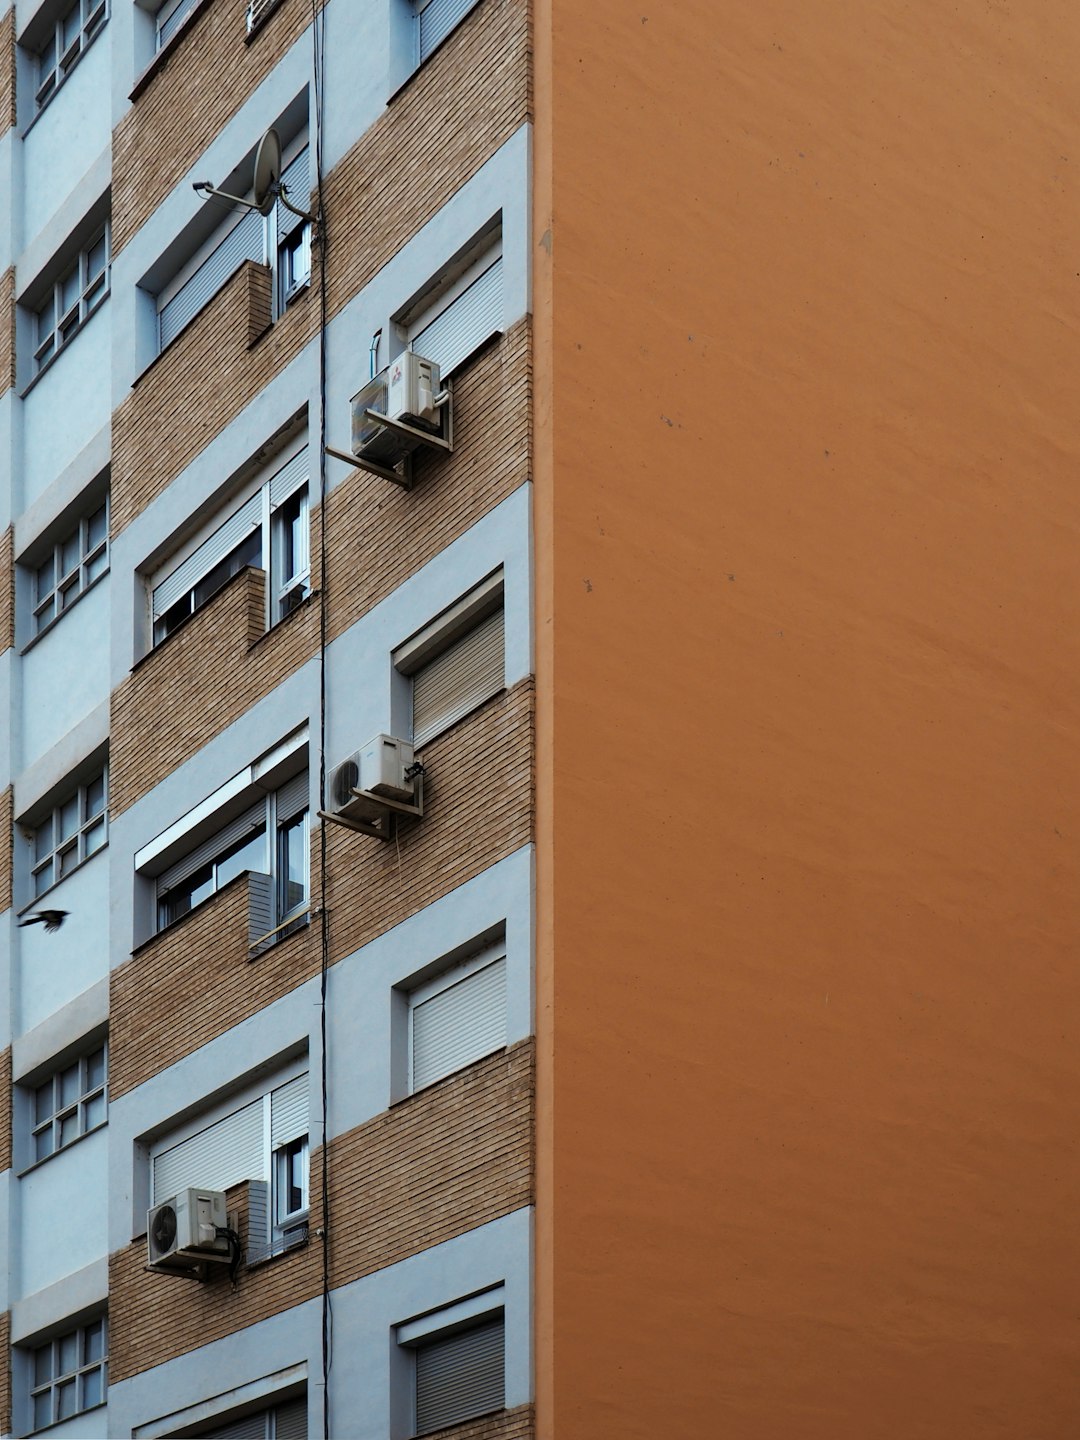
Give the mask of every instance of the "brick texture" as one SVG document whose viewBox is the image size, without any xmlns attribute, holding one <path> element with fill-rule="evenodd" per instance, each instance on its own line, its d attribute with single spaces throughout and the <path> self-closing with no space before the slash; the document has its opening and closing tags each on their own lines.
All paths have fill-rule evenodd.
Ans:
<svg viewBox="0 0 1080 1440">
<path fill-rule="evenodd" d="M 11 1411 L 12 1388 L 11 1379 L 11 1347 L 10 1343 L 11 1331 L 10 1312 L 0 1312 L 0 1434 L 7 1436 L 12 1434 Z"/>
<path fill-rule="evenodd" d="M 385 1112 L 340 1139 L 332 1146 L 330 1175 L 331 1273 L 334 1286 L 345 1284 L 533 1202 L 533 1042 L 527 1040 L 487 1058 Z"/>
<path fill-rule="evenodd" d="M 14 593 L 14 535 L 13 528 L 9 526 L 0 536 L 0 653 L 13 647 L 15 610 Z"/>
<path fill-rule="evenodd" d="M 192 24 L 160 70 L 150 80 L 115 129 L 113 137 L 113 248 L 118 253 L 287 51 L 311 20 L 309 0 L 285 0 L 251 40 L 246 44 L 246 0 L 215 0 Z M 182 125 L 176 124 L 177 115 L 185 117 Z"/>
<path fill-rule="evenodd" d="M 110 979 L 110 1096 L 115 1099 L 296 987 L 319 970 L 319 926 L 308 926 L 286 938 L 252 961 L 249 957 L 247 877 L 239 876 L 196 910 L 140 948 L 126 963 L 113 970 Z"/>
<path fill-rule="evenodd" d="M 290 361 L 316 330 L 318 315 L 317 299 L 311 289 L 299 297 L 268 333 L 269 274 L 265 268 L 247 261 L 154 363 L 114 413 L 111 523 L 115 535 L 155 498 L 214 436 Z"/>
<path fill-rule="evenodd" d="M 0 1051 L 0 1171 L 9 1170 L 12 1165 L 12 1056 L 10 1046 Z"/>
<path fill-rule="evenodd" d="M 199 750 L 205 743 L 281 682 L 318 649 L 318 597 L 311 597 L 268 632 L 264 628 L 265 574 L 251 568 L 238 574 L 201 610 L 163 644 L 148 655 L 117 688 L 111 697 L 110 812 L 117 815 Z M 146 745 L 146 736 L 154 736 L 154 745 Z"/>
<path fill-rule="evenodd" d="M 373 839 L 331 823 L 328 833 L 328 888 L 331 958 L 337 961 L 530 841 L 533 821 L 532 728 L 533 720 L 533 683 L 530 678 L 478 710 L 424 747 L 422 756 L 425 767 L 425 818 L 403 825 L 396 844 Z"/>
<path fill-rule="evenodd" d="M 331 1284 L 335 1288 L 532 1202 L 533 1047 L 527 1040 L 445 1080 L 334 1141 L 331 1150 Z M 114 1383 L 311 1298 L 320 1292 L 322 1256 L 318 1239 L 306 1247 L 239 1274 L 235 1291 L 224 1274 L 204 1284 L 144 1273 L 145 1241 L 141 1239 L 110 1257 L 111 1375 Z M 311 1163 L 311 1212 L 314 1226 L 321 1215 L 321 1155 L 315 1151 Z M 229 1191 L 229 1208 L 239 1210 L 241 1241 L 247 1241 L 247 1185 Z M 528 1431 L 480 1429 L 476 1436 L 517 1436 Z"/>
<path fill-rule="evenodd" d="M 15 385 L 15 276 L 13 268 L 9 268 L 0 277 L 0 395 Z"/>
<path fill-rule="evenodd" d="M 533 1440 L 535 1429 L 533 1407 L 528 1405 L 506 1410 L 436 1432 L 430 1432 L 424 1440 Z"/>
<path fill-rule="evenodd" d="M 0 136 L 16 124 L 16 57 L 15 34 L 15 11 L 13 5 L 0 20 Z"/>
<path fill-rule="evenodd" d="M 356 470 L 331 492 L 328 502 L 327 592 L 330 636 L 338 635 L 529 478 L 530 370 L 529 324 L 525 320 L 487 348 L 455 379 L 454 402 L 455 452 L 450 456 L 431 450 L 417 452 L 413 490 L 407 493 L 375 476 Z M 363 563 L 357 563 L 357 517 L 362 517 Z"/>
<path fill-rule="evenodd" d="M 346 154 L 324 182 L 324 199 L 330 232 L 329 307 L 332 314 L 356 293 L 531 115 L 529 6 L 526 0 L 482 0 L 451 37 L 415 75 L 379 119 Z"/>
<path fill-rule="evenodd" d="M 10 786 L 0 792 L 0 911 L 10 908 L 13 902 L 13 855 L 14 821 L 13 790 Z"/>
</svg>

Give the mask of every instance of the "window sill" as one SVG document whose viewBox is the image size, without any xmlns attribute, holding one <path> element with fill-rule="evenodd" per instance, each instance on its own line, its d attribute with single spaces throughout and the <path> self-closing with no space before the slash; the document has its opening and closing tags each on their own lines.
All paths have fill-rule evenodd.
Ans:
<svg viewBox="0 0 1080 1440">
<path fill-rule="evenodd" d="M 292 1228 L 289 1233 L 277 1236 L 265 1246 L 254 1248 L 249 1246 L 245 1264 L 248 1269 L 258 1268 L 293 1252 L 305 1248 L 310 1242 L 309 1222 L 305 1219 Z"/>
<path fill-rule="evenodd" d="M 208 9 L 213 0 L 198 0 L 193 8 L 185 17 L 175 32 L 158 51 L 137 77 L 128 98 L 133 104 L 146 89 L 154 78 L 165 66 L 183 39 L 187 36 L 198 17 Z"/>
<path fill-rule="evenodd" d="M 108 1121 L 107 1117 L 102 1121 L 50 1154 L 25 1166 L 16 1169 L 16 1177 L 21 1178 L 39 1169 L 58 1157 L 69 1152 L 83 1140 L 107 1127 Z"/>
<path fill-rule="evenodd" d="M 100 855 L 108 849 L 108 839 L 106 835 L 106 840 L 98 849 L 78 863 L 69 871 L 17 910 L 16 914 L 20 917 L 36 910 L 49 907 L 42 907 L 42 901 L 48 896 L 57 890 L 76 873 L 91 863 Z"/>
<path fill-rule="evenodd" d="M 69 1425 L 71 1421 L 83 1415 L 92 1413 L 98 1409 L 104 1409 L 107 1405 L 107 1400 L 102 1400 L 99 1404 L 76 1412 L 71 1416 L 38 1429 L 29 1430 L 25 1432 L 28 1436 L 43 1435 L 55 1430 L 59 1430 L 61 1426 Z"/>
<path fill-rule="evenodd" d="M 74 600 L 32 637 L 20 650 L 20 655 L 24 656 L 59 625 L 62 620 L 76 607 L 78 603 L 109 575 L 111 566 L 107 565 L 104 571 L 93 580 L 76 596 Z"/>
</svg>

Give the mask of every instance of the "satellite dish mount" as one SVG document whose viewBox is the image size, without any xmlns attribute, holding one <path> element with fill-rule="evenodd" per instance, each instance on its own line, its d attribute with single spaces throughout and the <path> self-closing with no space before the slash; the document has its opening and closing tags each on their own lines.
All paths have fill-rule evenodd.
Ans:
<svg viewBox="0 0 1080 1440">
<path fill-rule="evenodd" d="M 257 210 L 264 216 L 269 216 L 278 200 L 293 214 L 313 224 L 317 223 L 316 216 L 293 205 L 288 198 L 286 188 L 281 185 L 282 157 L 280 137 L 272 126 L 263 135 L 256 150 L 253 176 L 252 199 L 232 195 L 217 188 L 209 181 L 193 182 L 193 189 L 198 193 L 224 199 L 252 210 Z"/>
</svg>

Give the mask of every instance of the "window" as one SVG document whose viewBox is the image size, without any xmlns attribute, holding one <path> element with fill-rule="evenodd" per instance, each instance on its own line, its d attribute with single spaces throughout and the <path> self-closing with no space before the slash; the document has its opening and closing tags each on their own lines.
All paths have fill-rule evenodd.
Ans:
<svg viewBox="0 0 1080 1440">
<path fill-rule="evenodd" d="M 444 380 L 494 334 L 501 330 L 503 318 L 503 275 L 500 243 L 469 263 L 450 267 L 450 279 L 441 285 L 436 300 L 425 299 L 421 311 L 413 307 L 406 322 L 399 325 L 410 348 L 439 365 L 440 380 Z"/>
<path fill-rule="evenodd" d="M 306 769 L 284 785 L 254 802 L 162 873 L 157 880 L 158 924 L 161 929 L 181 918 L 245 871 L 253 871 L 252 944 L 270 940 L 294 919 L 299 920 L 306 910 L 308 891 L 308 773 Z"/>
<path fill-rule="evenodd" d="M 420 62 L 424 61 L 450 33 L 473 7 L 477 0 L 413 0 L 417 21 L 417 42 Z"/>
<path fill-rule="evenodd" d="M 236 574 L 249 565 L 268 569 L 268 621 L 272 625 L 292 612 L 310 592 L 308 456 L 306 445 L 279 467 L 232 514 L 151 587 L 154 645 L 161 642 L 207 603 Z"/>
<path fill-rule="evenodd" d="M 107 1116 L 107 1050 L 103 1044 L 57 1071 L 34 1089 L 32 1117 L 33 1162 L 45 1159 L 106 1122 Z"/>
<path fill-rule="evenodd" d="M 46 818 L 33 829 L 32 887 L 35 898 L 57 883 L 105 844 L 107 836 L 107 768 L 80 786 L 54 807 Z"/>
<path fill-rule="evenodd" d="M 37 635 L 47 628 L 108 569 L 108 501 L 89 516 L 79 521 L 75 528 L 52 546 L 46 559 L 36 567 L 34 579 L 34 630 Z"/>
<path fill-rule="evenodd" d="M 275 208 L 278 313 L 282 312 L 288 304 L 309 283 L 311 270 L 311 225 L 280 202 Z M 306 210 L 309 203 L 311 187 L 308 147 L 305 147 L 282 171 L 282 185 L 290 201 L 297 209 Z"/>
<path fill-rule="evenodd" d="M 184 1435 L 202 1437 L 206 1440 L 307 1440 L 307 1399 L 303 1397 L 282 1402 L 269 1408 L 249 1413 L 236 1420 L 218 1419 L 210 1427 L 184 1431 Z"/>
<path fill-rule="evenodd" d="M 503 577 L 499 571 L 394 652 L 393 662 L 397 671 L 411 678 L 412 694 L 413 743 L 418 748 L 504 688 L 504 662 Z"/>
<path fill-rule="evenodd" d="M 505 1407 L 505 1331 L 502 1286 L 396 1328 L 398 1344 L 413 1350 L 414 1399 L 413 1434 L 421 1436 Z"/>
<path fill-rule="evenodd" d="M 179 30 L 183 22 L 195 7 L 197 0 L 169 0 L 158 10 L 155 20 L 156 49 L 162 49 Z"/>
<path fill-rule="evenodd" d="M 109 293 L 110 226 L 106 223 L 80 252 L 76 260 L 49 288 L 45 300 L 36 307 L 33 361 L 35 374 L 44 370 L 74 336 Z"/>
<path fill-rule="evenodd" d="M 306 1060 L 292 1066 L 298 1072 L 258 1094 L 229 1102 L 154 1144 L 151 1150 L 151 1204 L 159 1204 L 191 1186 L 222 1190 L 250 1181 L 249 1258 L 264 1258 L 306 1238 L 309 1159 L 308 1124 L 309 1093 Z"/>
<path fill-rule="evenodd" d="M 108 15 L 106 0 L 76 0 L 75 4 L 65 11 L 51 28 L 49 36 L 37 56 L 37 87 L 35 93 L 36 110 L 41 110 L 67 78 L 80 57 L 103 27 Z"/>
<path fill-rule="evenodd" d="M 410 1090 L 417 1091 L 506 1045 L 506 960 L 502 952 L 495 956 L 489 951 L 435 977 L 409 993 L 409 1066 Z"/>
<path fill-rule="evenodd" d="M 105 1403 L 107 1384 L 107 1321 L 102 1315 L 93 1321 L 60 1335 L 33 1349 L 31 1395 L 33 1432 L 37 1431 Z"/>
</svg>

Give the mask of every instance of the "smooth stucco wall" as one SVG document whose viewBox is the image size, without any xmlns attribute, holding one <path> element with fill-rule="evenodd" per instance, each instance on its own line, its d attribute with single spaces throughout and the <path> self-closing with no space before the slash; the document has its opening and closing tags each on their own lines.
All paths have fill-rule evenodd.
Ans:
<svg viewBox="0 0 1080 1440">
<path fill-rule="evenodd" d="M 1078 714 L 1077 147 L 1077 17 L 1065 1 L 870 4 L 645 0 L 637 6 L 537 0 L 535 228 L 539 1067 L 537 1394 L 543 1440 L 608 1437 L 1062 1437 L 1075 1435 L 1080 1173 L 1073 1133 L 1080 1078 L 1076 1036 Z"/>
</svg>

